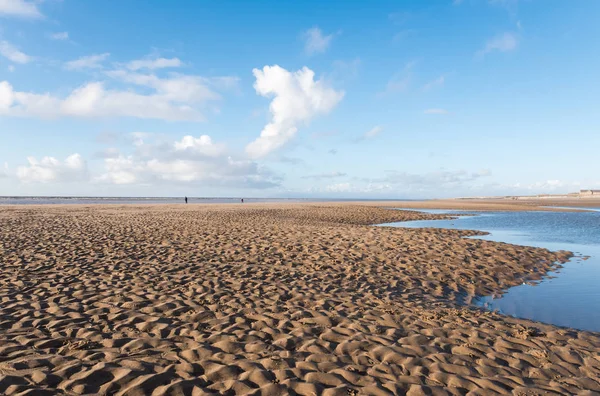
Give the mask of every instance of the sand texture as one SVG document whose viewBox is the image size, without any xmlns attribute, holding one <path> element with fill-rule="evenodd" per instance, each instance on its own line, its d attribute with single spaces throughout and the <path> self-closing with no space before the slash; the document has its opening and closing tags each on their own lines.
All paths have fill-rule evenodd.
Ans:
<svg viewBox="0 0 600 396">
<path fill-rule="evenodd" d="M 508 317 L 458 305 L 468 294 L 491 294 L 531 278 L 538 278 L 556 262 L 566 260 L 570 254 L 463 238 L 469 231 L 421 230 L 375 227 L 368 224 L 432 217 L 415 212 L 404 212 L 359 205 L 258 205 L 2 207 L 0 213 L 0 395 L 82 394 L 151 395 L 264 395 L 511 394 L 597 394 L 600 390 L 600 334 L 561 328 Z"/>
</svg>

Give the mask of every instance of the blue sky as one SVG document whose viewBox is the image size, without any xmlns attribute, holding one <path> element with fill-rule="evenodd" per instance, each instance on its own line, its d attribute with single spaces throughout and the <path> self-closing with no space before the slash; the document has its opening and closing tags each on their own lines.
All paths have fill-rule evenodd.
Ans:
<svg viewBox="0 0 600 396">
<path fill-rule="evenodd" d="M 600 56 L 598 50 L 600 2 L 549 0 L 470 0 L 346 2 L 269 2 L 131 1 L 125 2 L 0 0 L 0 195 L 192 196 L 410 198 L 552 193 L 600 187 L 598 160 L 600 113 L 598 108 Z"/>
</svg>

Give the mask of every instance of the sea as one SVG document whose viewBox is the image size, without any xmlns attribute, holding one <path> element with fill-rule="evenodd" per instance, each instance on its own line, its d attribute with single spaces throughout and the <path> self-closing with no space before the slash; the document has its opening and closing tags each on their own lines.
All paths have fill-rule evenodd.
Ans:
<svg viewBox="0 0 600 396">
<path fill-rule="evenodd" d="M 76 197 L 46 196 L 42 197 L 30 196 L 0 196 L 0 205 L 32 205 L 79 204 L 87 205 L 94 204 L 171 204 L 184 203 L 184 197 Z M 207 204 L 240 203 L 243 198 L 245 203 L 264 203 L 271 202 L 275 203 L 296 202 L 353 202 L 376 201 L 380 202 L 419 201 L 419 199 L 379 199 L 375 200 L 371 199 L 333 199 L 293 198 L 257 198 L 235 197 L 188 197 L 188 203 Z"/>
</svg>

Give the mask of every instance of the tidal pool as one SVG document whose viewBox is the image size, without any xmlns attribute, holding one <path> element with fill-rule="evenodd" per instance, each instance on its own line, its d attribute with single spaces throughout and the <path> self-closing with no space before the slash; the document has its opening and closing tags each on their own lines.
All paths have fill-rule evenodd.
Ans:
<svg viewBox="0 0 600 396">
<path fill-rule="evenodd" d="M 384 225 L 389 226 L 412 228 L 437 228 L 479 230 L 489 232 L 489 235 L 473 237 L 477 238 L 514 244 L 546 248 L 550 250 L 568 250 L 574 252 L 576 256 L 556 271 L 548 273 L 542 280 L 535 283 L 527 283 L 507 289 L 501 296 L 480 296 L 472 300 L 474 304 L 492 310 L 496 310 L 504 314 L 583 330 L 600 331 L 600 211 L 594 210 L 582 212 L 485 212 L 439 210 L 418 210 L 429 213 L 447 213 L 453 215 L 468 215 L 449 220 L 432 220 L 391 223 Z"/>
</svg>

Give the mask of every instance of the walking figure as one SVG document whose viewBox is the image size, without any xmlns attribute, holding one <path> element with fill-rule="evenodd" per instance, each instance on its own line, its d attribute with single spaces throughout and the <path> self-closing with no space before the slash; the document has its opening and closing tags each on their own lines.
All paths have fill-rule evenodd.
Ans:
<svg viewBox="0 0 600 396">
<path fill-rule="evenodd" d="M 186 205 L 188 203 L 188 199 L 186 195 L 185 200 Z"/>
<path fill-rule="evenodd" d="M 242 203 L 244 203 L 244 199 L 242 197 L 241 202 Z"/>
</svg>

